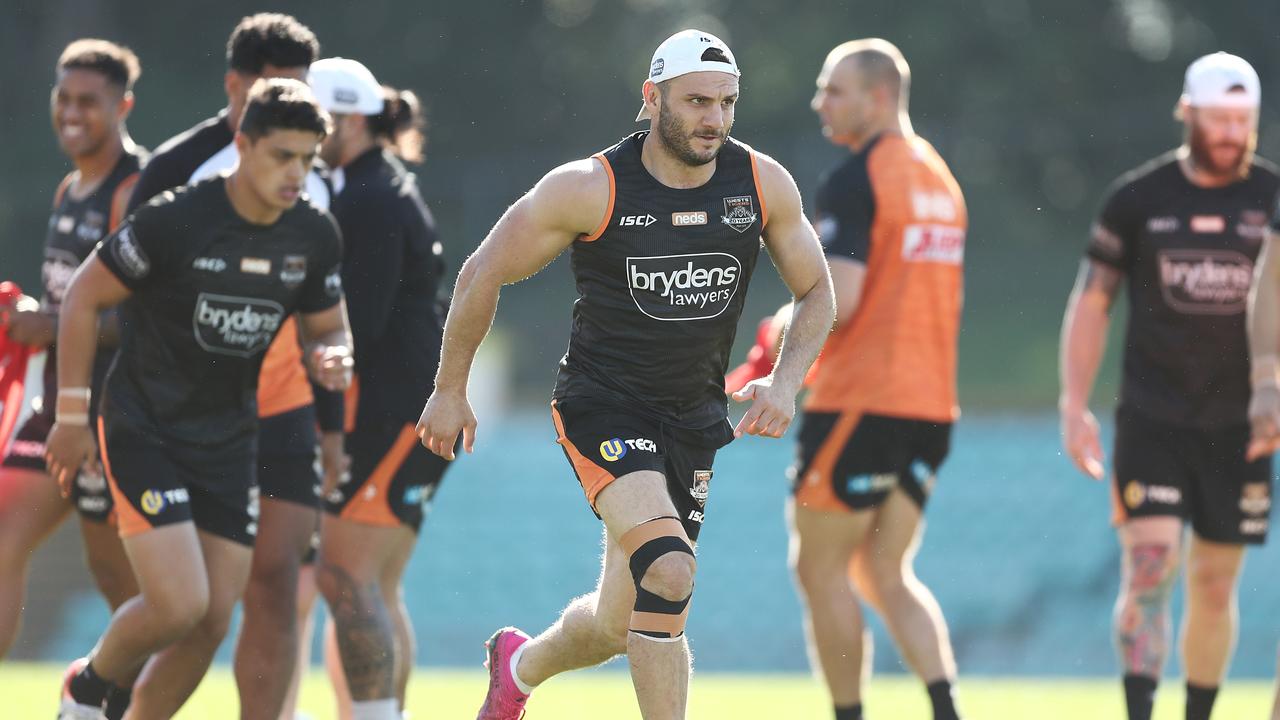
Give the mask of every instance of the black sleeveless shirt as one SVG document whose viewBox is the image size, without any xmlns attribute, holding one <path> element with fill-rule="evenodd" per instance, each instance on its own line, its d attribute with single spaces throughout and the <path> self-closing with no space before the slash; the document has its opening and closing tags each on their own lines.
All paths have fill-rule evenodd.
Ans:
<svg viewBox="0 0 1280 720">
<path fill-rule="evenodd" d="M 640 155 L 647 132 L 638 132 L 595 157 L 607 169 L 611 188 L 608 214 L 594 234 L 576 240 L 571 249 L 571 264 L 580 298 L 575 302 L 569 348 L 561 362 L 554 398 L 591 397 L 613 401 L 675 427 L 699 430 L 725 421 L 728 407 L 722 383 L 749 282 L 758 258 L 767 212 L 759 193 L 755 154 L 748 146 L 729 138 L 719 154 L 712 178 L 697 188 L 675 189 L 662 185 L 643 166 Z"/>
</svg>

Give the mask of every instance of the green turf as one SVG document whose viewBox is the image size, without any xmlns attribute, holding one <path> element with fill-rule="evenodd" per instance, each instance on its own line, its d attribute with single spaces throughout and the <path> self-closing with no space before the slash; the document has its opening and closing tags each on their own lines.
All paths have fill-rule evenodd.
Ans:
<svg viewBox="0 0 1280 720">
<path fill-rule="evenodd" d="M 965 716 L 982 720 L 1088 720 L 1123 717 L 1117 680 L 1042 680 L 971 678 L 962 681 L 959 693 Z M 786 720 L 794 718 L 822 720 L 831 716 L 822 687 L 806 675 L 730 675 L 710 673 L 694 677 L 688 717 L 699 720 L 764 718 Z M 628 676 L 615 672 L 594 672 L 557 678 L 538 690 L 528 707 L 528 720 L 639 720 Z M 486 690 L 487 677 L 482 673 L 422 669 L 413 677 L 408 704 L 415 720 L 453 720 L 472 718 Z M 0 663 L 0 716 L 7 718 L 53 718 L 61 668 L 51 665 Z M 885 675 L 874 678 L 866 694 L 867 715 L 874 720 L 930 718 L 925 693 L 912 678 Z M 210 675 L 177 718 L 181 720 L 223 720 L 236 717 L 237 702 L 230 671 L 218 667 Z M 1271 686 L 1266 682 L 1232 682 L 1221 694 L 1214 717 L 1225 720 L 1267 718 L 1271 700 Z M 322 673 L 314 672 L 304 685 L 301 707 L 314 720 L 334 719 L 327 683 Z M 1176 682 L 1169 681 L 1158 697 L 1156 720 L 1181 720 L 1182 691 Z"/>
</svg>

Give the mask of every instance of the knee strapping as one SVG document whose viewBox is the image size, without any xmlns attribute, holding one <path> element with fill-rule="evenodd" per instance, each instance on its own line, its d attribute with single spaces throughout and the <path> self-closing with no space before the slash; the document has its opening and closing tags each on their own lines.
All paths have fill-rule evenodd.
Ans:
<svg viewBox="0 0 1280 720">
<path fill-rule="evenodd" d="M 635 583 L 636 601 L 630 621 L 630 631 L 657 640 L 674 640 L 683 634 L 689 608 L 691 592 L 682 599 L 670 600 L 642 588 L 642 581 L 655 561 L 664 555 L 677 552 L 697 557 L 679 518 L 664 516 L 650 519 L 634 527 L 621 537 L 619 544 L 629 558 L 629 566 Z"/>
</svg>

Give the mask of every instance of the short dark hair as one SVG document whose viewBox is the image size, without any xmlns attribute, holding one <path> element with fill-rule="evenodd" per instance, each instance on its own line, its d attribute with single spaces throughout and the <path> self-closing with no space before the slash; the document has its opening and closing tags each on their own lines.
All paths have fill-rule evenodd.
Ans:
<svg viewBox="0 0 1280 720">
<path fill-rule="evenodd" d="M 83 69 L 95 71 L 106 77 L 108 81 L 127 92 L 131 91 L 134 84 L 141 74 L 141 65 L 135 53 L 127 47 L 102 39 L 79 39 L 71 43 L 65 48 L 58 61 L 56 69 L 59 73 L 71 69 Z"/>
<path fill-rule="evenodd" d="M 277 67 L 308 67 L 319 57 L 320 47 L 315 34 L 306 26 L 290 15 L 279 13 L 260 13 L 243 18 L 233 31 L 227 43 L 227 61 L 229 69 L 252 75 L 261 75 L 265 66 L 269 64 Z"/>
<path fill-rule="evenodd" d="M 322 139 L 330 133 L 331 123 L 330 116 L 321 108 L 307 85 L 297 80 L 279 78 L 257 80 L 250 89 L 239 130 L 254 141 L 274 130 L 279 129 L 307 131 L 317 134 Z"/>
</svg>

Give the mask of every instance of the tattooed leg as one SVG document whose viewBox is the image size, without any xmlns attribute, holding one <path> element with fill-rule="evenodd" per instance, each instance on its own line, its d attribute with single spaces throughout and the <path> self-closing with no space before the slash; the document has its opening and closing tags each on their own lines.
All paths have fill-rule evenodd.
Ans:
<svg viewBox="0 0 1280 720">
<path fill-rule="evenodd" d="M 1178 564 L 1175 545 L 1171 543 L 1141 542 L 1129 547 L 1124 562 L 1122 587 L 1116 613 L 1116 639 L 1122 665 L 1127 674 L 1159 677 L 1167 655 L 1170 631 L 1170 598 Z"/>
<path fill-rule="evenodd" d="M 320 566 L 317 580 L 327 600 L 335 625 L 339 651 L 352 699 L 356 702 L 394 697 L 395 654 L 395 631 L 377 583 L 373 581 L 359 582 L 342 567 L 326 562 Z"/>
</svg>

